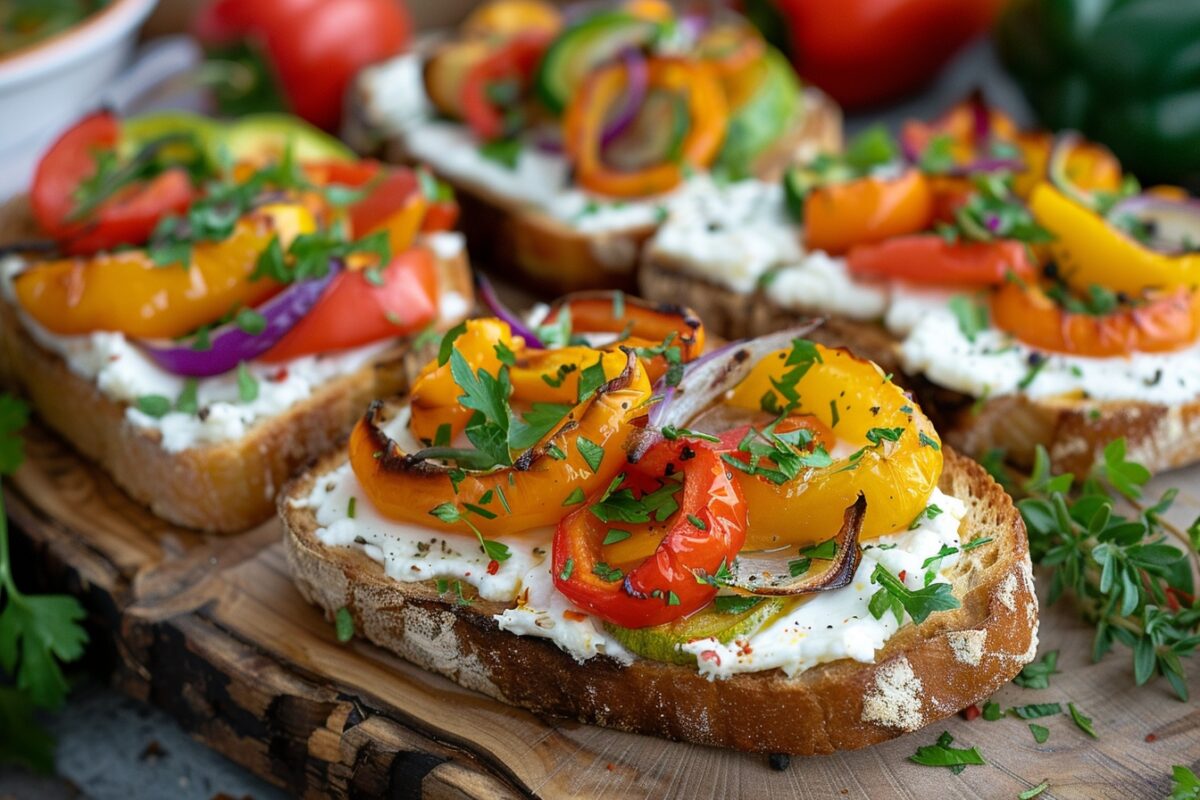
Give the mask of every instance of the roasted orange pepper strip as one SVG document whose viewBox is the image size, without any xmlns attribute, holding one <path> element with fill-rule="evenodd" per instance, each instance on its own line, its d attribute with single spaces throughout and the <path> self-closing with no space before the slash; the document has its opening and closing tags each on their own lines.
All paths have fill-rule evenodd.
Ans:
<svg viewBox="0 0 1200 800">
<path fill-rule="evenodd" d="M 879 242 L 892 237 L 923 231 L 931 224 L 933 216 L 933 198 L 928 179 L 917 170 L 909 170 L 897 178 L 883 179 L 871 177 L 817 187 L 806 196 L 804 206 L 804 234 L 808 248 L 842 255 L 854 245 Z"/>
<path fill-rule="evenodd" d="M 263 206 L 242 218 L 229 238 L 219 242 L 203 242 L 194 246 L 190 265 L 157 266 L 142 249 L 37 264 L 15 278 L 14 287 L 20 307 L 43 327 L 59 335 L 78 335 L 99 331 L 110 331 L 143 338 L 176 338 L 218 319 L 238 305 L 253 306 L 278 292 L 282 287 L 271 279 L 250 280 L 259 255 L 276 235 L 285 250 L 295 236 L 315 230 L 314 215 L 301 204 L 282 203 Z"/>
<path fill-rule="evenodd" d="M 992 297 L 992 314 L 995 325 L 1034 347 L 1052 351 L 1094 357 L 1127 355 L 1136 352 L 1159 352 L 1175 350 L 1192 344 L 1200 335 L 1200 292 L 1182 287 L 1150 298 L 1142 305 L 1121 309 L 1105 315 L 1095 315 L 1066 311 L 1038 287 L 1008 283 Z"/>
<path fill-rule="evenodd" d="M 455 339 L 454 345 L 473 370 L 483 369 L 492 374 L 497 374 L 502 364 L 498 352 L 500 345 L 513 352 L 513 363 L 508 367 L 513 401 L 528 403 L 538 402 L 574 405 L 578 397 L 581 371 L 602 361 L 605 381 L 612 380 L 622 372 L 628 360 L 625 352 L 619 350 L 601 351 L 586 347 L 574 346 L 551 350 L 529 350 L 524 347 L 524 339 L 512 336 L 508 323 L 492 318 L 468 320 L 464 332 Z M 473 412 L 460 406 L 458 399 L 462 392 L 452 377 L 449 364 L 438 365 L 436 360 L 425 365 L 412 389 L 410 432 L 421 442 L 436 441 L 439 427 L 449 424 L 448 435 L 453 439 L 465 428 Z"/>
<path fill-rule="evenodd" d="M 815 346 L 823 361 L 815 362 L 795 386 L 802 403 L 795 413 L 814 415 L 834 432 L 840 441 L 861 454 L 852 461 L 849 457 L 838 458 L 830 465 L 780 485 L 761 477 L 741 475 L 741 486 L 750 511 L 745 549 L 754 550 L 820 541 L 834 535 L 842 526 L 844 511 L 863 493 L 868 505 L 860 539 L 868 539 L 905 529 L 923 510 L 941 475 L 943 462 L 940 440 L 930 420 L 874 363 L 854 357 L 848 351 Z M 790 351 L 782 350 L 765 357 L 733 391 L 727 404 L 758 412 L 763 395 L 773 391 L 772 378 L 778 380 L 791 368 L 785 365 Z"/>
<path fill-rule="evenodd" d="M 1030 209 L 1036 221 L 1056 237 L 1049 247 L 1061 277 L 1074 288 L 1085 291 L 1093 284 L 1132 295 L 1140 295 L 1145 288 L 1169 289 L 1200 284 L 1200 253 L 1165 255 L 1146 247 L 1113 226 L 1101 216 L 1083 205 L 1070 199 L 1046 182 L 1034 188 L 1030 202 Z"/>
<path fill-rule="evenodd" d="M 375 403 L 352 432 L 349 449 L 351 466 L 369 499 L 382 514 L 396 520 L 468 532 L 469 528 L 464 522 L 446 523 L 430 515 L 430 511 L 443 503 L 478 504 L 487 492 L 503 492 L 510 508 L 494 519 L 472 516 L 471 521 L 485 537 L 499 537 L 534 528 L 558 524 L 573 495 L 590 496 L 604 489 L 626 464 L 626 446 L 636 430 L 630 421 L 645 412 L 643 406 L 651 391 L 644 369 L 634 355 L 627 353 L 625 370 L 584 402 L 576 406 L 546 439 L 520 459 L 520 465 L 483 472 L 468 472 L 455 489 L 448 470 L 417 459 L 406 453 L 380 429 L 381 404 Z M 581 436 L 603 449 L 603 456 L 593 471 L 578 447 Z"/>
<path fill-rule="evenodd" d="M 626 334 L 618 344 L 630 347 L 656 347 L 671 337 L 671 346 L 679 347 L 681 363 L 691 362 L 703 352 L 705 341 L 703 324 L 693 310 L 679 305 L 653 303 L 640 298 L 614 292 L 577 292 L 555 303 L 546 319 L 547 323 L 555 321 L 564 309 L 570 314 L 572 330 L 578 334 L 599 333 Z M 665 373 L 669 365 L 664 355 L 643 361 L 651 381 L 655 382 Z"/>
<path fill-rule="evenodd" d="M 651 58 L 647 64 L 649 88 L 678 94 L 686 98 L 689 126 L 683 139 L 678 158 L 638 170 L 626 171 L 610 167 L 605 163 L 602 148 L 602 132 L 612 107 L 623 98 L 628 81 L 627 68 L 621 63 L 614 63 L 591 74 L 569 104 L 564 119 L 564 140 L 581 186 L 601 194 L 620 197 L 639 197 L 667 192 L 684 181 L 685 168 L 702 169 L 711 163 L 719 151 L 724 139 L 728 118 L 728 112 L 723 89 L 710 70 L 704 64 L 672 58 Z"/>
</svg>

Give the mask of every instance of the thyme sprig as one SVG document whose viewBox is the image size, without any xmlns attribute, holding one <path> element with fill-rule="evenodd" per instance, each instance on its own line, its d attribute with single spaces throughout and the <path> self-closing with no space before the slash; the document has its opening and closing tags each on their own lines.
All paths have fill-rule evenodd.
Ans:
<svg viewBox="0 0 1200 800">
<path fill-rule="evenodd" d="M 1184 663 L 1200 646 L 1200 604 L 1196 600 L 1193 558 L 1200 562 L 1200 520 L 1192 524 L 1186 535 L 1186 550 L 1171 542 L 1171 526 L 1163 519 L 1178 491 L 1170 489 L 1149 507 L 1141 503 L 1144 486 L 1151 476 L 1148 470 L 1127 458 L 1125 441 L 1119 438 L 1104 449 L 1103 461 L 1086 479 L 1077 482 L 1072 474 L 1054 474 L 1046 451 L 1039 446 L 1031 475 L 1018 485 L 1018 506 L 1027 526 L 1032 560 L 1050 573 L 1049 605 L 1069 595 L 1083 617 L 1096 626 L 1092 652 L 1093 661 L 1099 660 L 1119 642 L 1131 651 L 1136 685 L 1144 685 L 1157 675 L 1164 677 L 1181 700 L 1188 700 Z M 1134 511 L 1131 515 L 1118 510 L 1123 501 Z"/>
</svg>

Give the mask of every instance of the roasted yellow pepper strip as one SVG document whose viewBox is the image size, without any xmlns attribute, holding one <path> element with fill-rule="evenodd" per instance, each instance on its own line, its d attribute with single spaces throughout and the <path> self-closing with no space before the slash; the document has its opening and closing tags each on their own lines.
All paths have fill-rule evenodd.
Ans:
<svg viewBox="0 0 1200 800">
<path fill-rule="evenodd" d="M 283 203 L 266 205 L 240 219 L 231 237 L 219 242 L 200 242 L 193 247 L 190 265 L 157 266 L 143 249 L 39 263 L 19 275 L 13 284 L 20 307 L 45 329 L 60 335 L 79 335 L 99 331 L 118 332 L 141 338 L 177 338 L 215 321 L 237 306 L 254 306 L 283 288 L 270 279 L 250 280 L 259 256 L 276 234 L 285 251 L 295 236 L 315 230 L 314 216 L 303 204 Z"/>
<path fill-rule="evenodd" d="M 815 362 L 794 387 L 801 400 L 794 413 L 813 414 L 856 454 L 834 459 L 833 464 L 780 485 L 760 477 L 742 476 L 741 485 L 749 507 L 749 525 L 744 549 L 753 550 L 823 541 L 840 529 L 845 511 L 863 493 L 868 505 L 860 539 L 868 539 L 905 529 L 923 510 L 941 475 L 943 463 L 940 440 L 930 420 L 874 363 L 851 356 L 848 351 L 815 346 L 822 360 Z M 726 403 L 757 412 L 764 395 L 773 391 L 772 379 L 779 380 L 792 368 L 786 365 L 790 351 L 782 350 L 765 357 L 734 390 Z"/>
<path fill-rule="evenodd" d="M 1114 291 L 1137 295 L 1147 288 L 1169 289 L 1200 284 L 1200 254 L 1165 255 L 1148 248 L 1114 227 L 1097 213 L 1070 199 L 1047 183 L 1041 183 L 1032 191 L 1030 209 L 1037 222 L 1056 238 L 1049 246 L 1062 278 L 1075 288 L 1086 292 L 1091 285 L 1098 285 Z"/>
</svg>

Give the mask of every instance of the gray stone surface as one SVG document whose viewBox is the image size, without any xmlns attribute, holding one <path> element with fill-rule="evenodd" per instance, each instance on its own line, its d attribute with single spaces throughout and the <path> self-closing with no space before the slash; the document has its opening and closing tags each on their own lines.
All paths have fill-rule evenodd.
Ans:
<svg viewBox="0 0 1200 800">
<path fill-rule="evenodd" d="M 221 796 L 234 799 L 277 800 L 287 795 L 192 739 L 167 714 L 92 681 L 75 690 L 62 712 L 47 716 L 46 725 L 57 740 L 58 779 L 31 775 L 19 769 L 0 767 L 0 800 L 8 798 L 59 800 L 82 797 L 98 800 L 140 800 L 144 798 L 172 798 L 176 800 L 208 800 Z"/>
</svg>

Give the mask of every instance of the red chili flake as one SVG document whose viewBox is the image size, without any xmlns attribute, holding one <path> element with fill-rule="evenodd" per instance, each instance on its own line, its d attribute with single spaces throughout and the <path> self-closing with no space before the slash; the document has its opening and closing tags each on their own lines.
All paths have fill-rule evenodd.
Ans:
<svg viewBox="0 0 1200 800">
<path fill-rule="evenodd" d="M 609 771 L 613 771 L 615 766 L 611 763 L 607 763 L 605 768 Z"/>
<path fill-rule="evenodd" d="M 707 650 L 700 653 L 700 658 L 706 661 L 710 661 L 715 663 L 718 668 L 721 664 L 721 659 L 719 654 L 713 650 Z"/>
<path fill-rule="evenodd" d="M 111 363 L 120 360 L 121 356 L 120 354 L 113 354 L 108 357 L 108 361 Z"/>
<path fill-rule="evenodd" d="M 1146 735 L 1144 741 L 1148 743 L 1152 743 L 1156 741 L 1158 737 L 1153 732 Z"/>
<path fill-rule="evenodd" d="M 972 721 L 981 715 L 981 711 L 976 704 L 972 704 L 961 711 L 961 716 L 968 721 Z"/>
<path fill-rule="evenodd" d="M 487 566 L 487 571 L 489 575 L 494 575 L 498 572 L 499 566 L 499 562 L 495 560 L 491 560 Z"/>
<path fill-rule="evenodd" d="M 751 655 L 753 651 L 751 646 L 748 640 L 737 640 L 736 643 L 739 646 L 738 655 L 744 657 Z"/>
<path fill-rule="evenodd" d="M 469 571 L 468 571 L 464 573 L 464 577 L 469 577 L 471 576 L 471 572 Z"/>
<path fill-rule="evenodd" d="M 563 613 L 563 618 L 574 621 L 581 622 L 587 619 L 587 614 L 582 613 L 571 610 L 565 610 Z"/>
<path fill-rule="evenodd" d="M 906 570 L 902 570 L 898 575 L 899 580 L 904 581 L 906 580 Z"/>
<path fill-rule="evenodd" d="M 271 380 L 275 382 L 283 382 L 288 378 L 289 374 L 287 367 L 281 367 L 272 375 Z"/>
</svg>

